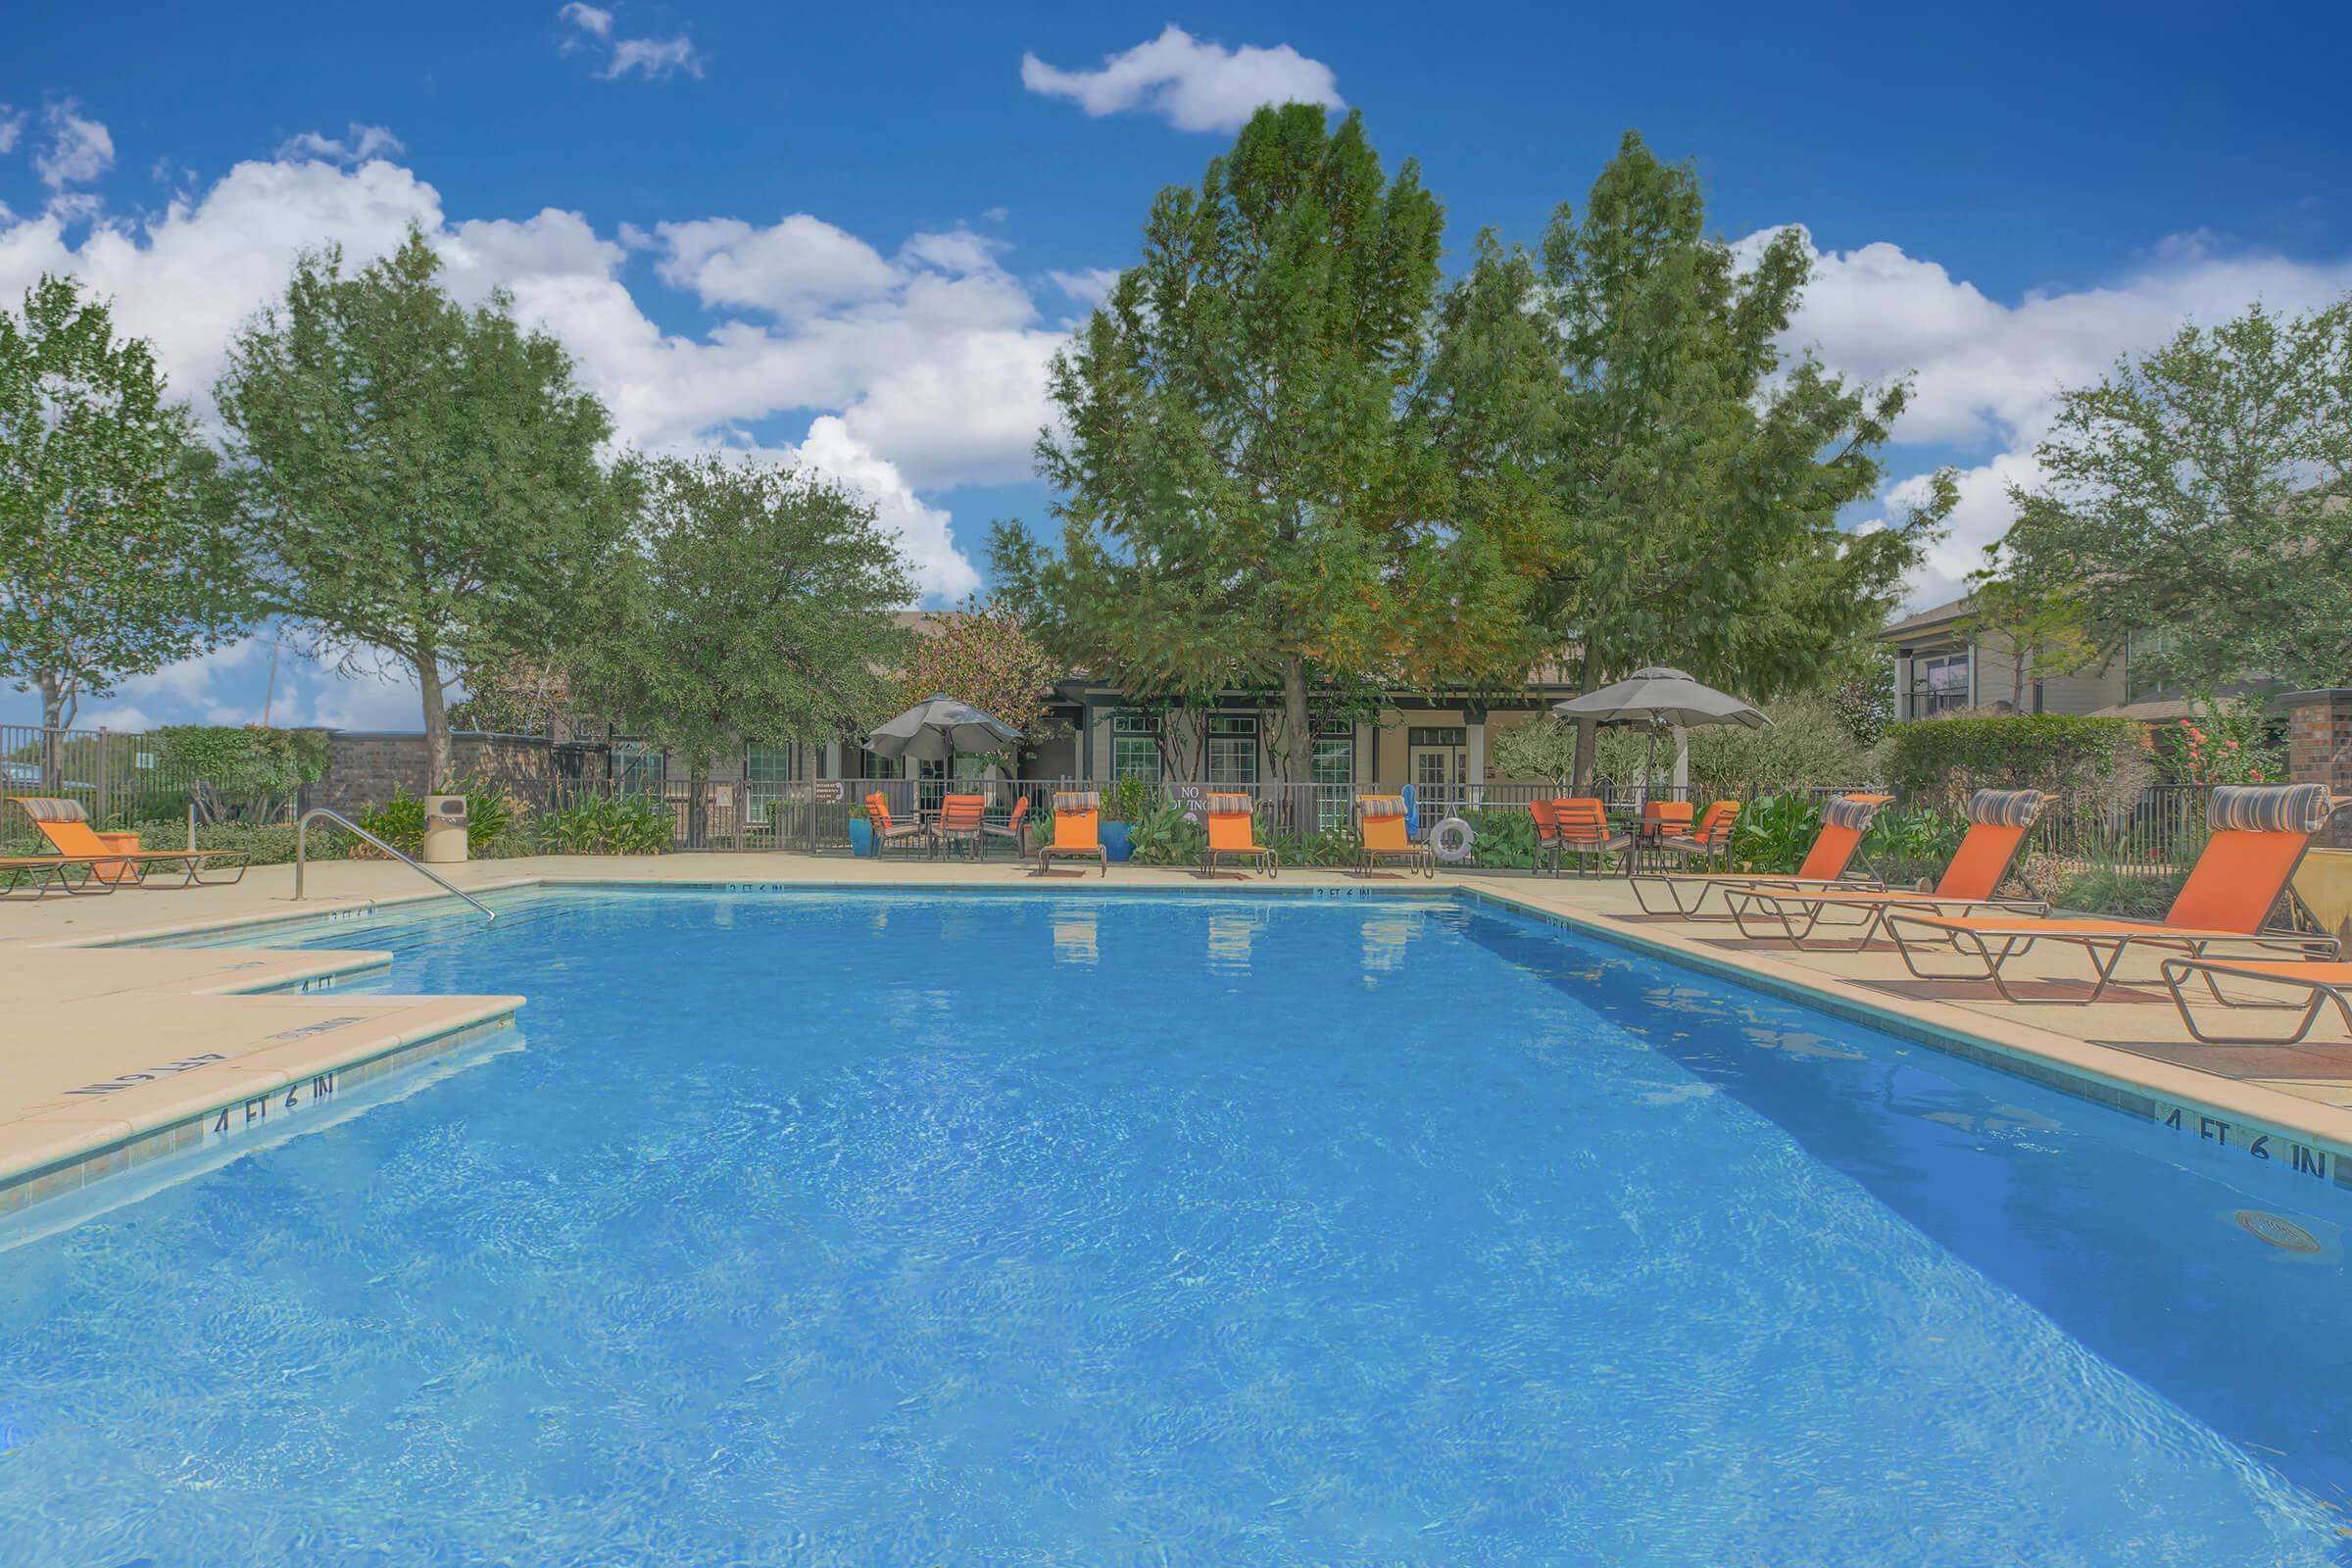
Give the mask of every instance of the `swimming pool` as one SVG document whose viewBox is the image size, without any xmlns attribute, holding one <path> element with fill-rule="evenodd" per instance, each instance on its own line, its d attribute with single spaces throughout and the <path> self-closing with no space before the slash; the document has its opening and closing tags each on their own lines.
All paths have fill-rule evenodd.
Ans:
<svg viewBox="0 0 2352 1568">
<path fill-rule="evenodd" d="M 1512 915 L 1437 900 L 892 894 L 550 894 L 508 901 L 495 927 L 435 913 L 276 933 L 269 942 L 394 950 L 377 989 L 527 993 L 523 1049 L 0 1255 L 0 1563 L 2334 1563 L 2352 1478 L 2352 1348 L 2336 1191 L 2297 1189 L 2102 1107 Z"/>
</svg>

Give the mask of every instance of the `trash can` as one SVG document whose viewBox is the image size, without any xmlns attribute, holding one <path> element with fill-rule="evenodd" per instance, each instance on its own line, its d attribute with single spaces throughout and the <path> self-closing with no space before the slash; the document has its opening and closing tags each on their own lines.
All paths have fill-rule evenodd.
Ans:
<svg viewBox="0 0 2352 1568">
<path fill-rule="evenodd" d="M 420 860 L 426 863 L 445 863 L 464 862 L 467 858 L 467 804 L 464 795 L 437 795 L 425 797 Z"/>
</svg>

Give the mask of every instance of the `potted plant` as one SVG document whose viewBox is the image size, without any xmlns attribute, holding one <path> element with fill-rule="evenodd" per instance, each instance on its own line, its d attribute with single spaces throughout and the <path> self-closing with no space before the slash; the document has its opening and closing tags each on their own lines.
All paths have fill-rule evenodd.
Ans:
<svg viewBox="0 0 2352 1568">
<path fill-rule="evenodd" d="M 1131 774 L 1117 780 L 1105 797 L 1100 827 L 1100 837 L 1108 861 L 1119 862 L 1128 861 L 1134 854 L 1134 826 L 1144 817 L 1148 803 L 1148 788 L 1140 776 Z"/>
<path fill-rule="evenodd" d="M 867 858 L 872 855 L 874 843 L 868 808 L 863 801 L 857 801 L 850 808 L 850 836 L 854 858 Z"/>
</svg>

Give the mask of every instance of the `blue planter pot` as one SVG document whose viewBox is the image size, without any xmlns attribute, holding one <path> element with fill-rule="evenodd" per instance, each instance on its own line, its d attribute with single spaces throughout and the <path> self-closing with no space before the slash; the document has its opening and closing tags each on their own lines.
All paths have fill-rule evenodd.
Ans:
<svg viewBox="0 0 2352 1568">
<path fill-rule="evenodd" d="M 874 841 L 870 822 L 862 819 L 853 819 L 850 824 L 850 834 L 854 857 L 866 858 L 872 856 Z"/>
<path fill-rule="evenodd" d="M 1131 823 L 1105 821 L 1099 824 L 1100 839 L 1109 862 L 1123 862 L 1129 860 L 1134 853 L 1133 828 Z"/>
</svg>

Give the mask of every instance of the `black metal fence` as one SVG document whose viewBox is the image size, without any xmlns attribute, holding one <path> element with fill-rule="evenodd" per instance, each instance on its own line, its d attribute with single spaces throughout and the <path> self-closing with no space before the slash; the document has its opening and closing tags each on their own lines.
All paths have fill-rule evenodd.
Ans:
<svg viewBox="0 0 2352 1568">
<path fill-rule="evenodd" d="M 0 797 L 47 796 L 74 799 L 99 830 L 126 829 L 140 824 L 185 818 L 196 784 L 158 737 L 142 733 L 88 729 L 57 729 L 24 725 L 0 725 Z M 30 847 L 37 839 L 24 812 L 12 808 L 0 812 L 0 850 L 16 851 Z"/>
</svg>

